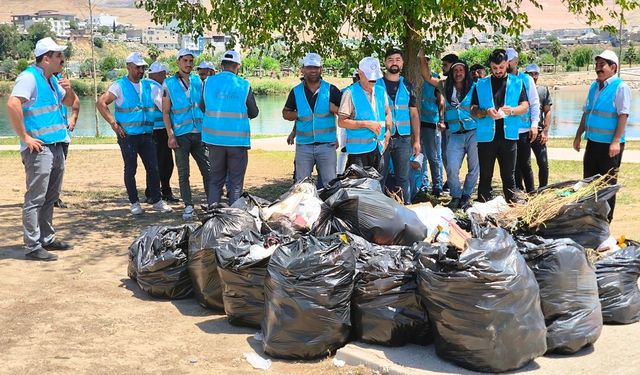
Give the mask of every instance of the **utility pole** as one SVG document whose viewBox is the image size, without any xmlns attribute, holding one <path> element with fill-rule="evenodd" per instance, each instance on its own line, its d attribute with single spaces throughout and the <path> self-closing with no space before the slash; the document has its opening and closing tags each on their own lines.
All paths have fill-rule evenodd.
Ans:
<svg viewBox="0 0 640 375">
<path fill-rule="evenodd" d="M 624 9 L 621 9 L 620 19 L 619 32 L 619 52 L 618 57 L 619 55 L 619 60 L 622 60 L 622 33 L 624 14 L 623 16 Z M 621 74 L 621 66 L 617 66 L 617 74 L 619 78 Z"/>
<path fill-rule="evenodd" d="M 91 0 L 88 0 L 89 7 L 89 11 L 90 41 L 91 50 L 92 70 L 93 85 L 94 99 L 94 106 L 95 126 L 95 134 L 98 138 L 100 135 L 98 116 L 97 108 L 95 105 L 97 102 L 97 93 L 96 70 L 95 51 L 94 36 L 94 32 L 92 12 L 93 9 Z"/>
</svg>

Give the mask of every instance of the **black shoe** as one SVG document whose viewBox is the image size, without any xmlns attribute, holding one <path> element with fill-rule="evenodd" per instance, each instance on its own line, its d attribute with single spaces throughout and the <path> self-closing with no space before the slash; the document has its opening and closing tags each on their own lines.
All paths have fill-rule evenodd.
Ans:
<svg viewBox="0 0 640 375">
<path fill-rule="evenodd" d="M 162 198 L 165 202 L 170 203 L 177 203 L 181 200 L 173 195 L 168 195 L 170 196 L 163 196 Z"/>
<path fill-rule="evenodd" d="M 58 208 L 62 208 L 63 209 L 67 208 L 67 205 L 60 199 L 59 199 L 55 202 L 54 203 L 54 207 Z"/>
<path fill-rule="evenodd" d="M 59 251 L 67 250 L 71 249 L 73 246 L 67 242 L 55 240 L 49 244 L 43 246 L 44 249 L 51 250 L 61 250 Z"/>
<path fill-rule="evenodd" d="M 448 205 L 447 207 L 453 211 L 454 211 L 460 208 L 461 206 L 461 202 L 460 198 L 452 198 L 452 199 Z"/>
<path fill-rule="evenodd" d="M 460 201 L 459 208 L 466 210 L 470 205 L 470 197 L 465 195 L 463 195 Z"/>
<path fill-rule="evenodd" d="M 28 260 L 51 261 L 56 261 L 58 258 L 58 256 L 47 251 L 47 250 L 41 248 L 39 249 L 26 254 L 25 257 Z"/>
<path fill-rule="evenodd" d="M 433 189 L 431 193 L 431 195 L 435 196 L 436 197 L 440 197 L 442 195 L 442 191 L 438 189 Z"/>
<path fill-rule="evenodd" d="M 148 197 L 147 197 L 142 201 L 147 204 L 152 204 L 156 202 L 153 202 L 152 198 Z"/>
</svg>

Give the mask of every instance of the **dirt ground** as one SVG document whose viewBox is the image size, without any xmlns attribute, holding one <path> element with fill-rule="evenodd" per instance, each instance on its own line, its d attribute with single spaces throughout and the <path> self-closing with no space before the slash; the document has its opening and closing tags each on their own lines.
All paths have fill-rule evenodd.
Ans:
<svg viewBox="0 0 640 375">
<path fill-rule="evenodd" d="M 38 374 L 42 373 L 71 374 L 81 373 L 104 374 L 154 373 L 159 374 L 215 374 L 258 373 L 243 358 L 243 353 L 261 350 L 260 345 L 252 339 L 255 330 L 230 326 L 224 317 L 202 308 L 192 299 L 177 301 L 161 301 L 148 298 L 127 276 L 127 248 L 143 227 L 153 224 L 181 224 L 181 206 L 175 205 L 176 212 L 168 214 L 148 212 L 140 217 L 130 216 L 122 177 L 123 164 L 118 151 L 71 151 L 65 175 L 63 197 L 69 208 L 55 210 L 55 225 L 60 238 L 76 245 L 73 250 L 58 253 L 61 258 L 56 262 L 33 262 L 24 260 L 22 246 L 21 207 L 24 191 L 24 172 L 17 152 L 0 152 L 0 279 L 0 374 Z M 287 188 L 291 181 L 293 154 L 251 151 L 246 186 L 251 193 L 270 199 L 274 198 Z M 337 368 L 327 359 L 313 362 L 297 362 L 273 360 L 272 373 L 303 374 L 365 374 L 370 372 L 362 367 Z M 196 202 L 204 201 L 202 183 L 194 164 L 192 176 Z M 634 212 L 622 212 L 621 222 L 632 222 L 639 216 Z M 177 195 L 177 173 L 172 182 Z M 144 175 L 140 166 L 139 187 Z"/>
</svg>

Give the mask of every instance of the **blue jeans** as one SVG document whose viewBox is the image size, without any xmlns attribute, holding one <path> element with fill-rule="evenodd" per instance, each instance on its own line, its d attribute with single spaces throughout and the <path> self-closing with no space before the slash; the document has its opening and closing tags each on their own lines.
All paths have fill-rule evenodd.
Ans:
<svg viewBox="0 0 640 375">
<path fill-rule="evenodd" d="M 147 188 L 149 192 L 149 198 L 153 204 L 161 200 L 160 181 L 158 168 L 156 148 L 153 140 L 152 133 L 139 135 L 126 135 L 124 138 L 118 137 L 118 143 L 120 147 L 124 163 L 124 180 L 129 200 L 131 204 L 135 203 L 139 201 L 137 190 L 135 175 L 137 170 L 137 159 L 138 154 L 142 160 L 146 173 Z"/>
<path fill-rule="evenodd" d="M 298 182 L 308 177 L 311 177 L 314 165 L 315 165 L 319 177 L 317 183 L 318 188 L 328 185 L 329 182 L 336 178 L 336 164 L 337 166 L 336 145 L 335 141 L 330 143 L 308 144 L 296 144 L 295 163 L 295 180 Z"/>
<path fill-rule="evenodd" d="M 432 190 L 437 191 L 442 191 L 443 177 L 442 149 L 441 145 L 442 139 L 442 135 L 440 130 L 422 126 L 421 131 L 422 152 L 428 162 L 431 175 Z M 425 172 L 425 181 L 424 186 L 428 186 L 428 176 Z"/>
<path fill-rule="evenodd" d="M 244 179 L 248 163 L 248 147 L 235 147 L 207 145 L 209 153 L 209 160 L 211 167 L 211 172 L 209 180 L 209 188 L 208 203 L 209 205 L 220 202 L 222 193 L 222 189 L 226 182 L 228 194 L 228 201 L 229 205 L 233 204 L 243 194 L 243 189 Z"/>
<path fill-rule="evenodd" d="M 479 166 L 478 151 L 476 139 L 476 131 L 474 130 L 463 134 L 449 134 L 448 146 L 446 152 L 448 163 L 446 168 L 451 196 L 453 198 L 461 198 L 461 196 L 470 197 L 478 180 L 480 170 Z M 467 158 L 468 171 L 465 178 L 463 187 L 461 189 L 459 173 L 465 154 Z"/>
<path fill-rule="evenodd" d="M 403 198 L 406 203 L 410 203 L 410 199 L 409 172 L 409 161 L 412 151 L 410 135 L 405 137 L 395 138 L 391 138 L 388 146 L 384 153 L 384 162 L 386 166 L 390 165 L 389 160 L 391 159 L 393 164 L 395 180 L 395 186 L 401 188 L 403 192 Z M 385 182 L 389 171 L 389 167 L 383 169 L 383 175 L 382 186 L 385 186 Z"/>
</svg>

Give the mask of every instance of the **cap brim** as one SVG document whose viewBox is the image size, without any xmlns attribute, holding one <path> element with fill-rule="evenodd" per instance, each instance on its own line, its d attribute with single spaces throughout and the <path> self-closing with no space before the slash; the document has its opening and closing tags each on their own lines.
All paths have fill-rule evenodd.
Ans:
<svg viewBox="0 0 640 375">
<path fill-rule="evenodd" d="M 137 66 L 146 66 L 149 65 L 145 62 L 129 62 Z"/>
<path fill-rule="evenodd" d="M 241 64 L 241 63 L 234 60 L 232 59 L 225 58 L 221 59 L 221 61 L 225 61 L 232 62 L 239 64 Z"/>
<path fill-rule="evenodd" d="M 372 71 L 370 75 L 366 75 L 366 72 L 365 74 L 368 80 L 376 80 L 380 79 L 384 77 L 384 75 L 380 69 L 376 70 L 378 71 Z"/>
<path fill-rule="evenodd" d="M 316 67 L 320 68 L 323 66 L 320 64 L 305 64 L 307 65 L 303 65 L 303 67 Z"/>
</svg>

